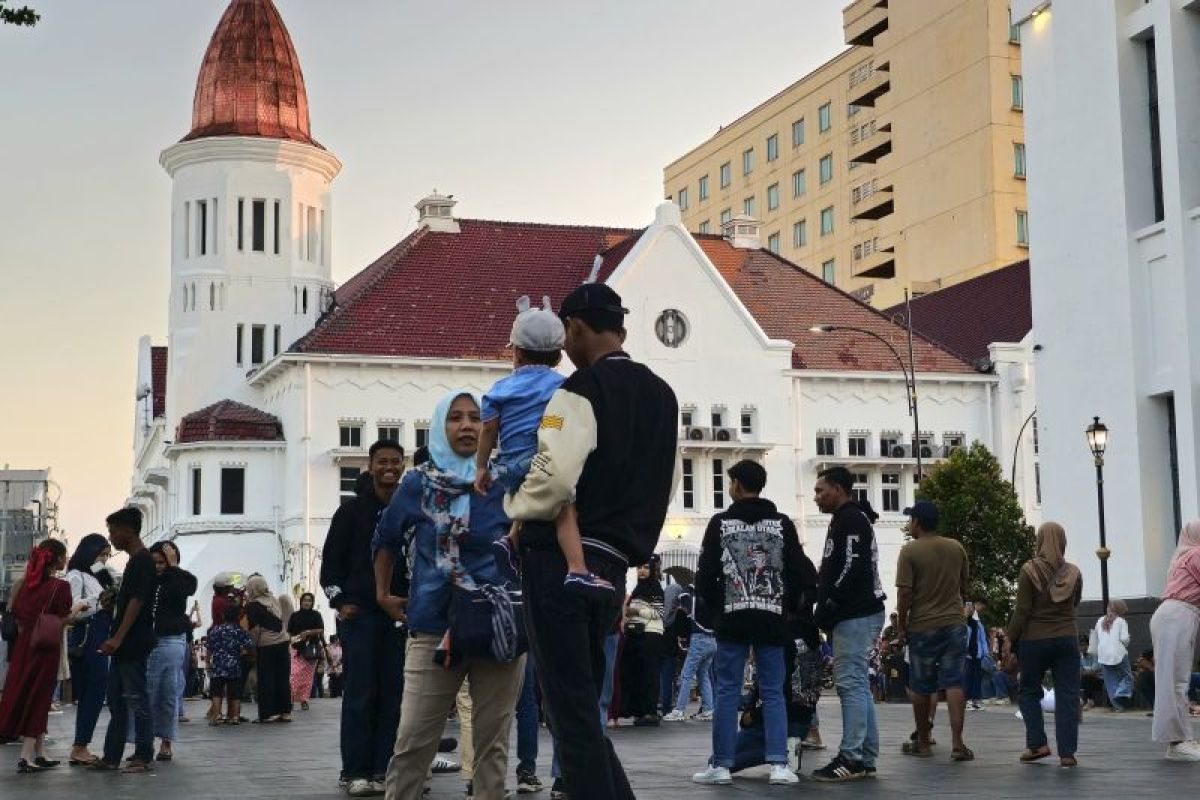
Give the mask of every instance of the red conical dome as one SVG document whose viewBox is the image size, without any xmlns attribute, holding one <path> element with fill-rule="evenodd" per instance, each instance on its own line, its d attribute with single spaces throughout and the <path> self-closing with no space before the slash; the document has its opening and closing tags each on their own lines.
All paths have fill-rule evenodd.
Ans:
<svg viewBox="0 0 1200 800">
<path fill-rule="evenodd" d="M 233 0 L 222 17 L 211 39 L 202 63 L 195 93 L 192 126 L 184 141 L 217 136 L 252 136 L 290 140 L 320 146 L 311 136 L 308 104 L 303 77 L 296 52 L 282 18 L 270 0 Z"/>
</svg>

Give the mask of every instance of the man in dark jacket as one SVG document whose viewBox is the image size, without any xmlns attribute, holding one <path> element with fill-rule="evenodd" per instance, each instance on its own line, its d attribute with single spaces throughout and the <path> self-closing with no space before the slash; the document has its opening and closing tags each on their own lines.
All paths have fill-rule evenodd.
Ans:
<svg viewBox="0 0 1200 800">
<path fill-rule="evenodd" d="M 883 626 L 885 594 L 878 573 L 878 550 L 870 515 L 852 499 L 853 475 L 843 467 L 836 467 L 820 472 L 815 488 L 815 501 L 820 511 L 832 515 L 826 538 L 820 571 L 816 621 L 832 638 L 834 681 L 842 706 L 843 734 L 838 754 L 828 765 L 812 773 L 817 781 L 833 782 L 860 779 L 874 774 L 879 750 L 877 721 L 869 681 L 869 657 Z"/>
<path fill-rule="evenodd" d="M 816 583 L 816 570 L 802 550 L 795 526 L 787 515 L 778 512 L 774 504 L 760 496 L 768 476 L 763 466 L 745 459 L 729 468 L 731 507 L 711 519 L 703 540 L 696 577 L 697 591 L 715 613 L 717 691 L 712 733 L 713 753 L 709 768 L 694 775 L 693 781 L 704 784 L 731 784 L 730 770 L 735 766 L 738 729 L 737 721 L 746 661 L 752 648 L 761 692 L 767 763 L 774 765 L 768 781 L 773 784 L 795 784 L 799 779 L 788 767 L 784 647 L 791 638 L 788 622 L 799 615 L 804 594 L 811 595 Z"/>
<path fill-rule="evenodd" d="M 566 328 L 566 352 L 578 369 L 550 399 L 538 430 L 538 450 L 524 485 L 505 505 L 510 518 L 526 521 L 520 536 L 526 623 L 552 730 L 557 744 L 567 796 L 574 800 L 624 800 L 634 797 L 624 770 L 598 722 L 599 697 L 605 678 L 604 641 L 619 616 L 628 567 L 646 564 L 656 547 L 673 490 L 677 450 L 678 406 L 672 389 L 649 369 L 623 352 L 625 310 L 617 293 L 605 284 L 587 283 L 570 292 L 559 309 Z M 609 601 L 596 601 L 563 590 L 566 562 L 557 544 L 554 521 L 563 506 L 574 499 L 586 561 L 591 572 L 611 582 L 616 590 Z"/>
<path fill-rule="evenodd" d="M 343 651 L 343 689 L 341 731 L 342 776 L 351 797 L 382 793 L 382 783 L 392 751 L 398 726 L 403 682 L 404 632 L 377 606 L 370 544 L 380 512 L 387 506 L 402 476 L 404 452 L 398 441 L 381 440 L 370 446 L 368 471 L 360 476 L 355 497 L 346 500 L 334 513 L 324 545 L 320 581 L 330 605 L 338 611 L 338 628 Z M 404 598 L 408 594 L 404 570 L 395 570 L 393 595 Z"/>
</svg>

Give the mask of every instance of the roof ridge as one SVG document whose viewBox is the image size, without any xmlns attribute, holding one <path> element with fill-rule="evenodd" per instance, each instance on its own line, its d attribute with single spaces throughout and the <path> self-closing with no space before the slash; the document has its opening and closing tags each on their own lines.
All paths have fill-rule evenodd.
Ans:
<svg viewBox="0 0 1200 800">
<path fill-rule="evenodd" d="M 478 218 L 457 218 L 458 223 L 466 223 L 490 225 L 519 226 L 532 227 L 546 229 L 562 229 L 584 231 L 594 231 L 608 233 L 635 233 L 646 228 L 623 227 L 598 224 L 581 224 L 559 223 L 510 220 L 501 220 Z"/>
</svg>

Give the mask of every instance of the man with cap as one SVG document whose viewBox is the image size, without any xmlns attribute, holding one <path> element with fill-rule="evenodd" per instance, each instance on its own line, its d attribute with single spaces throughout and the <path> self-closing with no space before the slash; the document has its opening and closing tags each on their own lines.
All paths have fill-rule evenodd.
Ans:
<svg viewBox="0 0 1200 800">
<path fill-rule="evenodd" d="M 524 522 L 520 538 L 526 623 L 552 730 L 558 745 L 566 793 L 573 800 L 622 800 L 635 797 L 620 763 L 598 720 L 599 697 L 605 677 L 604 640 L 620 615 L 628 568 L 646 563 L 655 549 L 674 488 L 677 449 L 678 405 L 670 386 L 623 351 L 625 309 L 618 294 L 605 284 L 587 283 L 569 293 L 558 312 L 565 325 L 565 350 L 577 369 L 553 395 L 539 424 L 537 451 L 524 484 L 505 504 L 510 517 Z M 554 519 L 573 498 L 588 570 L 615 586 L 608 598 L 592 598 L 564 589 L 567 565 L 557 542 Z"/>
<path fill-rule="evenodd" d="M 972 761 L 975 755 L 963 742 L 965 710 L 964 675 L 967 631 L 963 608 L 969 577 L 967 555 L 960 542 L 938 534 L 939 515 L 937 507 L 929 501 L 919 501 L 903 512 L 910 519 L 904 529 L 912 538 L 900 551 L 897 567 L 897 645 L 907 642 L 909 657 L 909 692 L 917 728 L 917 740 L 903 744 L 903 753 L 919 757 L 931 757 L 930 735 L 932 710 L 939 690 L 945 690 L 953 741 L 951 760 Z"/>
</svg>

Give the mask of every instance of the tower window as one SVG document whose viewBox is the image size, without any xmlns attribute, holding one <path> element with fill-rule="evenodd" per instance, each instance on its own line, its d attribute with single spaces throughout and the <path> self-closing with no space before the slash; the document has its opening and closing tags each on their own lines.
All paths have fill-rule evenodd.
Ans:
<svg viewBox="0 0 1200 800">
<path fill-rule="evenodd" d="M 216 306 L 216 288 L 215 283 L 210 282 L 210 295 L 209 299 L 210 303 L 210 310 L 215 310 Z"/>
<path fill-rule="evenodd" d="M 280 201 L 276 200 L 273 204 L 273 253 L 277 256 L 280 252 L 280 224 L 281 220 L 280 205 Z"/>
<path fill-rule="evenodd" d="M 212 198 L 211 204 L 212 220 L 211 228 L 212 232 L 212 254 L 218 255 L 218 247 L 220 227 L 220 218 L 218 208 L 218 198 Z"/>
<path fill-rule="evenodd" d="M 208 227 L 208 203 L 204 200 L 196 200 L 198 237 L 198 253 L 202 256 L 207 254 Z"/>
<path fill-rule="evenodd" d="M 200 467 L 193 467 L 190 472 L 191 482 L 191 515 L 198 516 L 201 512 L 201 499 L 202 475 Z"/>
<path fill-rule="evenodd" d="M 325 211 L 321 210 L 319 215 L 320 217 L 320 225 L 319 229 L 320 235 L 318 263 L 323 266 L 325 263 L 326 230 L 325 221 Z"/>
<path fill-rule="evenodd" d="M 252 200 L 251 223 L 251 230 L 252 250 L 255 252 L 265 252 L 265 245 L 266 205 L 265 200 Z"/>
<path fill-rule="evenodd" d="M 243 349 L 244 327 L 241 323 L 236 326 L 236 364 L 241 367 L 243 363 Z"/>
<path fill-rule="evenodd" d="M 265 339 L 265 326 L 261 325 L 253 325 L 251 328 L 252 339 L 251 340 L 251 366 L 258 366 L 264 363 Z"/>
<path fill-rule="evenodd" d="M 245 479 L 245 468 L 221 468 L 221 485 L 220 514 L 239 515 L 244 513 Z"/>
<path fill-rule="evenodd" d="M 244 251 L 244 198 L 238 198 L 237 205 L 237 248 L 239 252 Z"/>
<path fill-rule="evenodd" d="M 307 233 L 307 260 L 315 263 L 319 239 L 317 223 L 317 209 L 313 207 L 307 207 L 306 210 L 307 217 L 306 221 Z"/>
<path fill-rule="evenodd" d="M 184 237 L 183 235 L 184 250 L 183 254 L 185 258 L 190 258 L 191 254 L 191 202 L 185 202 L 183 207 L 184 225 Z"/>
<path fill-rule="evenodd" d="M 307 287 L 304 287 L 301 294 L 302 302 L 302 314 L 308 314 L 308 294 Z"/>
</svg>

